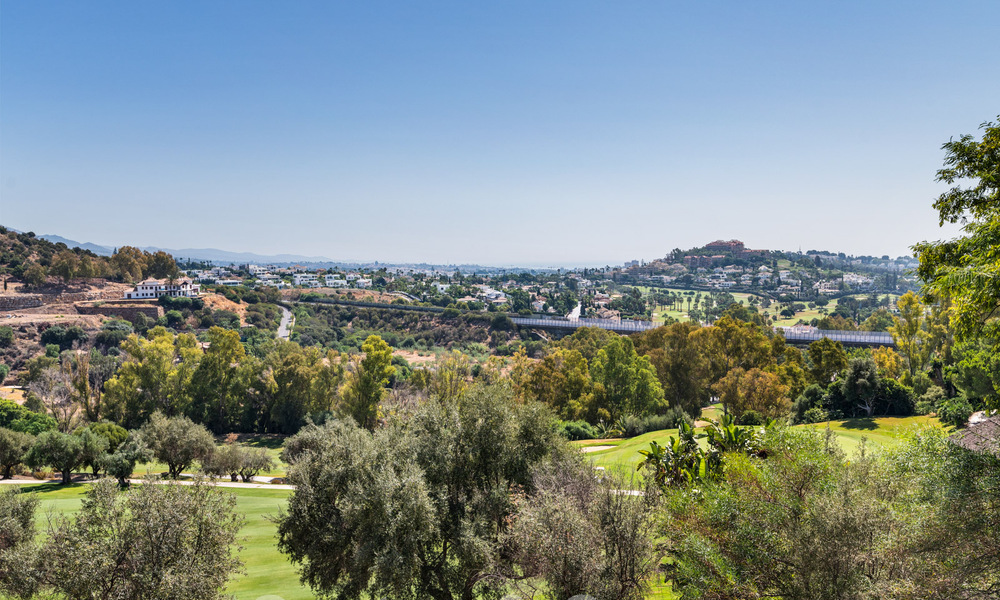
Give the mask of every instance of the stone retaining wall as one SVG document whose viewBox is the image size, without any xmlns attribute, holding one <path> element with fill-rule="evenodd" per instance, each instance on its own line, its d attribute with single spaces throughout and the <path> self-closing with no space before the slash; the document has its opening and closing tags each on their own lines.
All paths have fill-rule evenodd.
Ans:
<svg viewBox="0 0 1000 600">
<path fill-rule="evenodd" d="M 18 310 L 38 307 L 43 305 L 43 301 L 39 295 L 19 295 L 0 295 L 0 311 Z"/>
<path fill-rule="evenodd" d="M 143 314 L 147 317 L 155 320 L 164 314 L 163 307 L 147 303 L 143 304 L 127 301 L 111 301 L 98 303 L 78 303 L 74 306 L 79 314 L 115 316 L 134 322 L 139 314 Z"/>
</svg>

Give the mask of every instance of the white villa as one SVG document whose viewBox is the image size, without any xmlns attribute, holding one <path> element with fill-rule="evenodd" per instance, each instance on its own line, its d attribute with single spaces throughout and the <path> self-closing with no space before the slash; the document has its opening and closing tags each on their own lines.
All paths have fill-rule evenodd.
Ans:
<svg viewBox="0 0 1000 600">
<path fill-rule="evenodd" d="M 302 273 L 293 275 L 293 282 L 295 286 L 319 287 L 318 275 L 314 273 Z"/>
<path fill-rule="evenodd" d="M 187 278 L 182 278 L 171 282 L 167 280 L 147 279 L 137 284 L 133 290 L 125 292 L 124 299 L 155 299 L 162 296 L 181 297 L 196 297 L 200 295 L 200 285 Z"/>
</svg>

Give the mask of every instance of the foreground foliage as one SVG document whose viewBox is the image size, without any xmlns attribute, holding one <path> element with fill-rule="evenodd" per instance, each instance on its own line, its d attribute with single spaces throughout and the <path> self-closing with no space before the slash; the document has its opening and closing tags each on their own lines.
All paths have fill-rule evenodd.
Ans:
<svg viewBox="0 0 1000 600">
<path fill-rule="evenodd" d="M 938 432 L 924 432 L 899 449 L 879 454 L 864 451 L 847 461 L 831 438 L 784 428 L 770 429 L 760 442 L 765 459 L 741 453 L 726 454 L 724 477 L 668 491 L 664 532 L 672 561 L 670 577 L 684 598 L 747 598 L 776 597 L 786 599 L 963 598 L 995 597 L 1000 588 L 1000 460 L 991 455 L 974 455 L 945 441 Z"/>
<path fill-rule="evenodd" d="M 105 479 L 91 485 L 81 509 L 74 519 L 58 517 L 51 521 L 44 541 L 35 543 L 31 514 L 37 501 L 12 489 L 0 495 L 0 514 L 18 517 L 20 529 L 26 533 L 18 538 L 0 538 L 13 541 L 0 550 L 0 588 L 10 595 L 25 598 L 54 593 L 70 599 L 133 600 L 209 600 L 220 598 L 227 581 L 243 565 L 237 557 L 237 535 L 244 519 L 235 512 L 235 498 L 203 483 L 189 486 L 148 483 L 121 493 L 115 480 Z"/>
</svg>

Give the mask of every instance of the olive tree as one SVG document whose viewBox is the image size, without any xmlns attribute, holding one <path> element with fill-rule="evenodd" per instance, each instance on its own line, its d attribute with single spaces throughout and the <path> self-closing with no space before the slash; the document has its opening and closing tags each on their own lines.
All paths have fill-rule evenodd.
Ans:
<svg viewBox="0 0 1000 600">
<path fill-rule="evenodd" d="M 204 426 L 195 423 L 185 416 L 167 417 L 158 412 L 152 415 L 150 419 L 139 432 L 144 442 L 152 451 L 156 459 L 168 465 L 169 478 L 175 479 L 196 461 L 201 461 L 210 457 L 215 448 L 214 438 Z"/>
<path fill-rule="evenodd" d="M 293 463 L 288 476 L 296 488 L 278 522 L 279 549 L 300 565 L 303 580 L 320 594 L 349 599 L 367 597 L 463 599 L 499 597 L 504 585 L 492 574 L 518 493 L 533 490 L 531 473 L 535 465 L 563 444 L 554 435 L 549 414 L 538 403 L 518 404 L 508 388 L 476 386 L 454 401 L 431 399 L 405 420 L 394 420 L 370 433 L 350 419 L 309 426 L 291 441 Z"/>
<path fill-rule="evenodd" d="M 34 469 L 44 466 L 50 466 L 61 473 L 62 483 L 65 484 L 71 481 L 73 470 L 82 464 L 84 457 L 84 447 L 80 437 L 55 431 L 46 431 L 39 435 L 24 457 L 24 463 Z"/>
<path fill-rule="evenodd" d="M 28 434 L 11 430 L 4 427 L 0 427 L 0 468 L 2 468 L 2 479 L 10 479 L 14 467 L 22 463 L 25 455 L 34 442 L 34 437 Z"/>
<path fill-rule="evenodd" d="M 106 474 L 116 478 L 121 487 L 127 487 L 137 464 L 148 462 L 152 457 L 152 453 L 141 437 L 130 437 L 116 448 L 114 452 L 104 455 L 101 462 L 101 467 Z"/>
<path fill-rule="evenodd" d="M 47 538 L 39 548 L 37 564 L 27 572 L 34 572 L 40 588 L 72 598 L 128 600 L 212 600 L 224 597 L 224 589 L 231 576 L 240 570 L 238 535 L 245 519 L 237 513 L 235 497 L 202 482 L 189 486 L 170 484 L 133 486 L 122 493 L 113 479 L 103 479 L 91 486 L 80 510 L 73 520 L 64 517 L 50 524 Z"/>
</svg>

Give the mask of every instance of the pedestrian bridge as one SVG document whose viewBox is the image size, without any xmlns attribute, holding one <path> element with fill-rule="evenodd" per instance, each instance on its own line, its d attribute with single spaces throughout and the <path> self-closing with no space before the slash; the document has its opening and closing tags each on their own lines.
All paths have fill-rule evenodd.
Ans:
<svg viewBox="0 0 1000 600">
<path fill-rule="evenodd" d="M 892 335 L 887 332 L 875 332 L 813 329 L 805 330 L 797 330 L 793 328 L 779 328 L 775 329 L 783 332 L 786 339 L 789 343 L 807 344 L 825 338 L 840 342 L 845 346 L 863 346 L 867 347 L 880 346 L 895 346 Z"/>
<path fill-rule="evenodd" d="M 511 316 L 512 323 L 521 327 L 568 331 L 586 327 L 594 327 L 624 334 L 638 333 L 656 328 L 658 324 L 648 321 L 631 320 L 548 318 Z M 806 344 L 826 338 L 841 342 L 845 346 L 862 347 L 895 346 L 892 335 L 886 332 L 874 332 L 831 330 L 823 330 L 812 328 L 791 328 L 775 327 L 776 331 L 782 333 L 788 342 L 794 344 Z"/>
<path fill-rule="evenodd" d="M 586 327 L 594 327 L 627 334 L 641 332 L 653 329 L 659 325 L 652 322 L 632 320 L 591 319 L 583 318 L 574 319 L 566 318 L 551 318 L 517 317 L 512 316 L 511 321 L 520 327 L 539 328 L 557 330 L 573 330 Z"/>
</svg>

